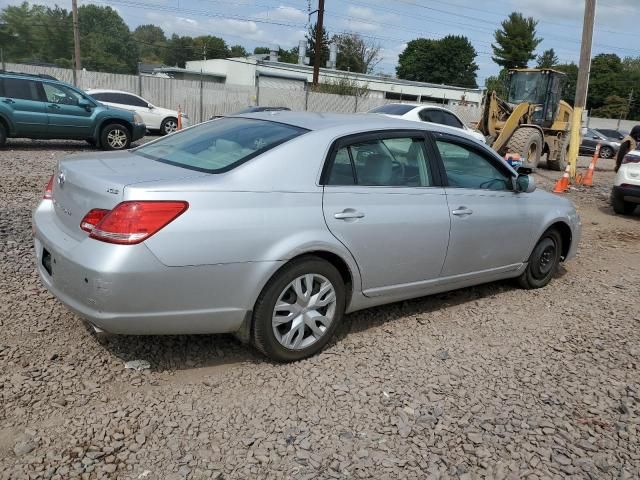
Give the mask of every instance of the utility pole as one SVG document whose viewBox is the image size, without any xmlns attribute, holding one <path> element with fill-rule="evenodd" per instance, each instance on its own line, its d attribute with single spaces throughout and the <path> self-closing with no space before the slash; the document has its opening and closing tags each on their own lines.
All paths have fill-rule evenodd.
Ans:
<svg viewBox="0 0 640 480">
<path fill-rule="evenodd" d="M 316 25 L 315 45 L 314 52 L 313 86 L 318 86 L 320 62 L 322 51 L 323 26 L 324 6 L 324 0 L 318 0 L 317 20 Z"/>
<path fill-rule="evenodd" d="M 74 82 L 77 87 L 77 80 L 76 75 L 81 69 L 81 63 L 80 44 L 78 23 L 77 0 L 72 0 L 72 20 L 73 24 L 74 46 Z"/>
<path fill-rule="evenodd" d="M 590 69 L 593 32 L 594 27 L 596 4 L 596 0 L 585 0 L 585 7 L 580 56 L 577 83 L 571 126 L 571 130 L 569 154 L 570 175 L 573 179 L 576 173 L 577 159 L 580 140 L 580 133 L 583 112 L 586 106 L 586 101 L 588 88 Z"/>
<path fill-rule="evenodd" d="M 627 109 L 625 114 L 624 115 L 624 119 L 626 120 L 628 116 L 633 100 L 634 90 L 632 87 L 629 95 L 627 103 Z M 619 130 L 621 122 L 623 116 L 621 113 L 618 120 L 616 129 Z"/>
</svg>

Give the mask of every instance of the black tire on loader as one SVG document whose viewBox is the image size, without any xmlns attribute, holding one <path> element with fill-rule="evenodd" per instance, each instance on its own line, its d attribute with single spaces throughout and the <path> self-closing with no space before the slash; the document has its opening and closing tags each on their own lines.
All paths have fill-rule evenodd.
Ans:
<svg viewBox="0 0 640 480">
<path fill-rule="evenodd" d="M 547 160 L 547 169 L 557 171 L 565 171 L 567 164 L 567 160 L 569 145 L 569 136 L 567 135 L 562 142 L 562 143 L 556 153 L 553 157 L 548 153 Z"/>
<path fill-rule="evenodd" d="M 518 153 L 522 159 L 526 159 L 524 166 L 531 168 L 537 168 L 541 157 L 543 146 L 543 139 L 542 135 L 538 129 L 534 127 L 520 127 L 514 132 L 507 145 L 507 151 L 513 153 Z"/>
</svg>

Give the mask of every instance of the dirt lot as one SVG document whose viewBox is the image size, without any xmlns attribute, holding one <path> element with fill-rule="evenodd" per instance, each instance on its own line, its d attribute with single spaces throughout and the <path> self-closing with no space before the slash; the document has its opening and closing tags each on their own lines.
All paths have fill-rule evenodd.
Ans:
<svg viewBox="0 0 640 480">
<path fill-rule="evenodd" d="M 615 217 L 607 201 L 613 176 L 611 160 L 599 162 L 593 189 L 573 189 L 569 195 L 580 209 L 584 231 L 578 258 L 565 266 L 549 288 L 526 292 L 502 282 L 365 311 L 349 316 L 337 341 L 315 358 L 289 365 L 273 364 L 229 336 L 151 337 L 97 337 L 42 288 L 34 271 L 30 218 L 57 160 L 67 153 L 84 149 L 86 144 L 13 142 L 0 155 L 0 479 L 43 478 L 201 479 L 458 478 L 516 479 L 571 478 L 612 479 L 640 478 L 640 284 L 640 216 Z M 125 360 L 146 359 L 152 368 L 139 372 L 123 368 Z M 549 188 L 559 174 L 542 170 L 536 175 L 543 188 Z"/>
</svg>

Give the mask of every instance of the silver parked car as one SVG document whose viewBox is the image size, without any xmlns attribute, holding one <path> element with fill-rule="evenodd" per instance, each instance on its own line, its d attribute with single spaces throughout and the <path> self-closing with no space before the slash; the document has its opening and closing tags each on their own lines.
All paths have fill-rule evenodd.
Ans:
<svg viewBox="0 0 640 480">
<path fill-rule="evenodd" d="M 546 286 L 560 262 L 574 256 L 580 235 L 580 221 L 570 201 L 535 189 L 532 177 L 517 174 L 495 153 L 458 129 L 379 116 L 272 112 L 227 117 L 201 124 L 126 152 L 75 155 L 61 160 L 33 217 L 38 272 L 50 292 L 99 330 L 119 334 L 180 334 L 236 332 L 274 360 L 291 361 L 317 353 L 330 339 L 345 314 L 369 307 L 506 278 L 516 278 L 525 289 Z"/>
</svg>

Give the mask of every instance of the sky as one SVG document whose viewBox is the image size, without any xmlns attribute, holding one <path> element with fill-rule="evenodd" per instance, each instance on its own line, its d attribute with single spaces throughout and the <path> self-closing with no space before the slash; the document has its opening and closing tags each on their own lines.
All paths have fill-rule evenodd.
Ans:
<svg viewBox="0 0 640 480">
<path fill-rule="evenodd" d="M 440 38 L 448 34 L 466 35 L 478 53 L 478 84 L 483 85 L 486 77 L 497 74 L 499 68 L 491 59 L 493 34 L 510 12 L 518 11 L 539 21 L 538 36 L 544 38 L 536 52 L 553 47 L 562 62 L 578 62 L 585 0 L 455 0 L 449 1 L 427 0 L 325 0 L 325 26 L 329 34 L 355 32 L 381 47 L 382 60 L 374 71 L 394 75 L 398 57 L 410 40 L 417 38 Z M 111 6 L 116 9 L 132 29 L 141 24 L 154 24 L 162 27 L 167 35 L 173 33 L 194 36 L 211 34 L 224 38 L 229 45 L 241 44 L 250 52 L 257 46 L 279 46 L 287 50 L 303 39 L 309 22 L 309 12 L 317 9 L 317 0 L 110 0 L 102 1 L 78 0 L 79 5 L 92 3 Z M 593 53 L 616 53 L 621 56 L 640 56 L 640 0 L 597 0 Z M 31 3 L 56 4 L 70 10 L 71 0 L 37 0 Z M 21 0 L 0 0 L 0 7 L 21 3 Z M 310 21 L 316 23 L 313 14 Z"/>
</svg>

